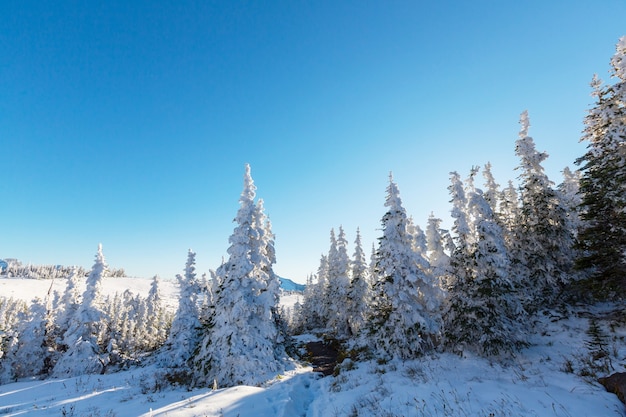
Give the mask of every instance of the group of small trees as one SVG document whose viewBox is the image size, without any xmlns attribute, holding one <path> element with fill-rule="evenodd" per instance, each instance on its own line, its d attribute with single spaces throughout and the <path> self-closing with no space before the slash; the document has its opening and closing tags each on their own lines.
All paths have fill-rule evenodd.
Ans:
<svg viewBox="0 0 626 417">
<path fill-rule="evenodd" d="M 370 268 L 364 268 L 359 234 L 354 259 L 350 269 L 343 229 L 339 228 L 339 239 L 331 232 L 331 247 L 328 254 L 322 256 L 316 279 L 310 278 L 294 327 L 296 331 L 321 329 L 340 338 L 359 333 L 361 340 L 380 354 L 404 359 L 418 356 L 436 345 L 460 353 L 468 351 L 487 356 L 510 353 L 526 344 L 527 317 L 556 303 L 576 280 L 579 293 L 589 289 L 603 297 L 619 297 L 626 288 L 626 93 L 626 40 L 625 36 L 619 41 L 612 65 L 616 84 L 604 87 L 595 78 L 592 84 L 597 102 L 585 120 L 584 140 L 589 142 L 588 151 L 576 161 L 583 168 L 575 173 L 565 167 L 563 182 L 557 186 L 548 178 L 542 165 L 548 154 L 537 151 L 533 140 L 528 134 L 530 123 L 526 112 L 521 114 L 519 139 L 515 142 L 515 152 L 519 159 L 519 187 L 511 182 L 501 190 L 492 176 L 490 163 L 484 166 L 484 189 L 475 186 L 475 177 L 480 169 L 474 167 L 464 182 L 456 172 L 451 173 L 450 189 L 453 224 L 451 236 L 439 228 L 440 220 L 430 216 L 426 234 L 408 217 L 401 203 L 397 186 L 390 177 L 381 234 Z"/>
<path fill-rule="evenodd" d="M 71 273 L 77 274 L 82 277 L 86 277 L 90 272 L 81 267 L 71 267 L 59 265 L 23 265 L 19 262 L 15 261 L 16 262 L 8 262 L 6 268 L 0 268 L 0 276 L 28 278 L 33 279 L 64 279 Z M 121 268 L 119 269 L 110 269 L 107 274 L 108 277 L 125 277 L 125 270 Z"/>
<path fill-rule="evenodd" d="M 127 292 L 106 298 L 102 293 L 102 281 L 108 270 L 101 247 L 97 251 L 95 264 L 83 283 L 84 272 L 73 268 L 66 279 L 66 289 L 62 295 L 49 296 L 45 301 L 34 300 L 30 307 L 20 301 L 0 298 L 0 383 L 28 376 L 73 376 L 98 373 L 136 363 L 149 353 L 158 352 L 154 356 L 172 382 L 181 382 L 204 386 L 216 383 L 225 386 L 240 384 L 259 384 L 281 372 L 285 364 L 285 347 L 288 337 L 278 304 L 279 300 L 280 282 L 273 270 L 275 260 L 274 239 L 269 220 L 265 214 L 262 200 L 254 202 L 256 189 L 250 174 L 250 167 L 246 165 L 239 211 L 235 220 L 237 226 L 230 238 L 229 259 L 211 273 L 212 279 L 196 277 L 195 253 L 189 249 L 184 275 L 177 275 L 180 291 L 178 309 L 173 316 L 163 307 L 156 276 L 146 299 Z"/>
<path fill-rule="evenodd" d="M 163 344 L 171 318 L 162 303 L 158 287 L 158 277 L 154 278 L 148 297 L 143 298 L 128 291 L 105 297 L 102 292 L 102 281 L 107 275 L 108 268 L 100 244 L 96 256 L 96 261 L 85 282 L 82 272 L 74 268 L 66 278 L 66 286 L 63 294 L 48 294 L 45 300 L 35 299 L 30 305 L 10 299 L 0 299 L 0 383 L 31 376 L 73 376 L 92 373 L 103 373 L 108 368 L 118 368 L 134 363 Z"/>
</svg>

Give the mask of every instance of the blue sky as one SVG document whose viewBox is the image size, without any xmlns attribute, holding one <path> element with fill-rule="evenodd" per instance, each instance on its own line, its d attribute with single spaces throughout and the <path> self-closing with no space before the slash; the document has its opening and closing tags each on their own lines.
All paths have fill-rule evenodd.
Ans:
<svg viewBox="0 0 626 417">
<path fill-rule="evenodd" d="M 317 268 L 320 255 L 328 250 L 330 229 L 343 225 L 351 245 L 360 226 L 367 253 L 378 236 L 389 172 L 393 172 L 407 210 L 422 227 L 431 211 L 448 222 L 448 172 L 458 170 L 464 177 L 472 166 L 491 162 L 496 180 L 502 185 L 517 176 L 514 149 L 520 112 L 528 108 L 536 147 L 551 154 L 544 166 L 553 181 L 559 183 L 561 170 L 584 152 L 579 141 L 583 118 L 592 101 L 588 84 L 595 72 L 608 81 L 609 60 L 619 37 L 625 35 L 626 1 L 438 1 L 278 1 L 264 2 L 198 1 L 110 1 L 104 2 L 0 1 L 0 196 L 0 255 L 34 263 L 91 266 L 99 241 L 111 267 L 124 267 L 130 275 L 171 277 L 183 270 L 188 247 L 196 251 L 199 272 L 217 267 L 226 252 L 243 183 L 244 163 L 248 163 L 276 235 L 277 273 L 300 282 Z"/>
</svg>

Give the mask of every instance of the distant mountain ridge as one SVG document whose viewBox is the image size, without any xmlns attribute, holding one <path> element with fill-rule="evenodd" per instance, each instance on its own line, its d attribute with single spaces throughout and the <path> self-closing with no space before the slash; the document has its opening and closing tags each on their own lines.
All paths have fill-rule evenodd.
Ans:
<svg viewBox="0 0 626 417">
<path fill-rule="evenodd" d="M 281 288 L 286 291 L 297 291 L 302 292 L 304 291 L 306 286 L 303 284 L 298 284 L 287 278 L 285 278 L 278 276 L 280 277 L 278 277 L 281 283 Z"/>
</svg>

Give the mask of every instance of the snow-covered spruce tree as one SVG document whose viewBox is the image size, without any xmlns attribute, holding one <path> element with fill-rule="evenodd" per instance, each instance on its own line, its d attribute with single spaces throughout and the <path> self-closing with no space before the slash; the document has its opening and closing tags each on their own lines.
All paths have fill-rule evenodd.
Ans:
<svg viewBox="0 0 626 417">
<path fill-rule="evenodd" d="M 250 174 L 250 167 L 246 165 L 244 180 L 244 188 L 240 198 L 240 206 L 235 220 L 237 224 L 230 238 L 229 259 L 217 272 L 219 279 L 219 286 L 214 293 L 214 308 L 198 352 L 193 359 L 195 384 L 201 386 L 210 386 L 215 381 L 221 386 L 230 386 L 243 384 L 257 385 L 273 377 L 283 369 L 284 347 L 279 343 L 281 335 L 274 315 L 277 309 L 278 291 L 272 270 L 273 256 L 268 256 L 274 250 L 267 247 L 272 241 L 261 236 L 269 231 L 259 229 L 258 219 L 261 214 L 254 203 L 256 189 Z"/>
<path fill-rule="evenodd" d="M 347 315 L 349 323 L 349 334 L 357 334 L 365 327 L 366 323 L 367 314 L 369 310 L 369 303 L 371 298 L 370 277 L 368 264 L 362 247 L 360 231 L 361 230 L 357 229 L 355 243 L 355 248 L 351 265 L 351 279 L 346 301 Z"/>
<path fill-rule="evenodd" d="M 408 219 L 407 231 L 413 238 L 413 248 L 415 252 L 420 254 L 426 257 L 427 251 L 427 239 L 425 233 L 417 223 L 416 225 L 411 215 Z"/>
<path fill-rule="evenodd" d="M 104 349 L 107 343 L 105 332 L 105 326 L 107 319 L 104 314 L 102 295 L 102 279 L 106 276 L 108 268 L 102 250 L 103 245 L 99 244 L 94 265 L 88 276 L 85 289 L 80 306 L 70 321 L 70 325 L 63 338 L 63 344 L 67 346 L 67 350 L 60 358 L 53 370 L 53 374 L 60 377 L 104 373 L 109 360 Z"/>
<path fill-rule="evenodd" d="M 82 268 L 73 268 L 66 280 L 66 287 L 61 297 L 55 319 L 56 327 L 55 331 L 57 335 L 56 344 L 57 348 L 60 352 L 64 352 L 68 349 L 67 345 L 63 343 L 64 337 L 70 326 L 72 320 L 75 316 L 82 301 L 81 282 L 84 276 L 82 273 Z"/>
<path fill-rule="evenodd" d="M 24 319 L 28 313 L 28 307 L 24 301 L 11 298 L 0 297 L 0 384 L 14 382 L 16 377 L 15 373 L 16 357 L 20 340 L 19 331 L 22 325 Z"/>
<path fill-rule="evenodd" d="M 469 211 L 469 206 L 462 180 L 457 172 L 451 172 L 450 177 L 451 183 L 448 189 L 450 193 L 452 206 L 451 215 L 453 219 L 453 225 L 452 230 L 455 242 L 454 249 L 451 255 L 450 260 L 449 276 L 446 281 L 448 285 L 449 290 L 457 286 L 457 282 L 468 282 L 474 274 L 475 264 L 472 258 L 472 248 L 475 244 L 476 235 L 472 227 Z"/>
<path fill-rule="evenodd" d="M 440 225 L 442 220 L 436 217 L 431 213 L 428 219 L 426 231 L 427 251 L 426 253 L 433 276 L 438 280 L 441 288 L 447 288 L 447 277 L 450 265 L 450 257 L 446 252 L 447 240 L 451 239 L 447 230 L 441 229 Z"/>
<path fill-rule="evenodd" d="M 272 231 L 271 221 L 265 213 L 264 204 L 264 200 L 259 198 L 255 206 L 254 219 L 254 225 L 258 233 L 252 252 L 258 255 L 251 260 L 266 274 L 262 277 L 264 288 L 256 301 L 259 305 L 270 306 L 270 313 L 278 333 L 275 338 L 274 342 L 276 351 L 276 357 L 283 359 L 286 348 L 288 353 L 293 346 L 286 317 L 286 312 L 280 305 L 280 297 L 281 285 L 280 280 L 273 270 L 273 266 L 276 262 L 275 243 L 275 237 Z"/>
<path fill-rule="evenodd" d="M 305 329 L 310 330 L 325 328 L 327 319 L 324 315 L 325 313 L 325 298 L 327 293 L 328 279 L 328 255 L 322 254 L 320 258 L 320 262 L 316 276 L 316 282 L 312 284 L 310 288 L 307 286 L 304 295 L 306 302 L 301 311 L 305 318 Z"/>
<path fill-rule="evenodd" d="M 165 367 L 173 370 L 180 375 L 192 371 L 188 364 L 197 348 L 202 336 L 198 300 L 199 288 L 195 264 L 195 252 L 189 248 L 184 275 L 177 274 L 177 278 L 180 290 L 178 306 L 171 325 L 169 335 L 159 355 L 160 362 Z"/>
<path fill-rule="evenodd" d="M 570 282 L 574 258 L 573 244 L 574 238 L 568 226 L 568 215 L 558 192 L 553 188 L 553 184 L 545 174 L 542 163 L 548 156 L 545 152 L 537 152 L 533 139 L 528 135 L 529 123 L 528 115 L 525 110 L 520 117 L 521 128 L 515 151 L 520 159 L 519 169 L 521 208 L 514 232 L 514 236 L 519 246 L 511 255 L 516 259 L 515 272 L 525 285 L 525 294 L 531 297 L 524 306 L 532 312 L 546 303 L 552 303 L 566 285 Z"/>
<path fill-rule="evenodd" d="M 21 378 L 40 375 L 44 372 L 46 359 L 49 353 L 46 344 L 46 333 L 48 314 L 48 310 L 41 299 L 35 298 L 32 302 L 28 311 L 22 317 L 20 324 L 17 349 L 15 353 L 15 359 L 13 362 L 13 371 L 16 378 Z"/>
<path fill-rule="evenodd" d="M 439 336 L 440 324 L 437 314 L 440 289 L 436 285 L 434 278 L 429 273 L 429 267 L 425 258 L 413 250 L 413 237 L 407 232 L 408 218 L 400 198 L 398 188 L 390 174 L 390 178 L 385 205 L 388 209 L 382 219 L 383 235 L 380 239 L 376 257 L 376 269 L 377 281 L 375 285 L 376 303 L 373 307 L 370 330 L 371 343 L 381 355 L 403 359 L 415 358 L 432 348 L 434 340 Z"/>
<path fill-rule="evenodd" d="M 331 248 L 328 258 L 329 265 L 328 270 L 328 283 L 326 297 L 326 307 L 327 327 L 330 333 L 336 337 L 342 338 L 349 335 L 349 324 L 347 307 L 346 302 L 350 285 L 350 261 L 347 249 L 347 240 L 343 229 L 340 225 L 337 238 L 335 243 L 333 230 L 331 233 Z"/>
<path fill-rule="evenodd" d="M 444 316 L 444 335 L 445 345 L 450 349 L 461 354 L 466 351 L 471 351 L 484 356 L 507 354 L 524 345 L 523 324 L 524 311 L 518 298 L 516 290 L 509 276 L 510 267 L 508 255 L 501 228 L 497 223 L 493 211 L 479 189 L 468 190 L 467 200 L 458 175 L 453 173 L 450 188 L 453 200 L 453 214 L 457 241 L 456 250 L 452 256 L 451 271 L 454 276 L 453 283 L 449 290 Z"/>
<path fill-rule="evenodd" d="M 159 287 L 160 280 L 158 276 L 154 276 L 152 281 L 150 290 L 147 298 L 140 304 L 139 318 L 139 322 L 143 324 L 143 339 L 141 343 L 141 347 L 142 351 L 151 351 L 155 350 L 164 344 L 168 334 L 169 326 L 169 316 L 163 302 Z"/>
<path fill-rule="evenodd" d="M 496 218 L 502 229 L 505 241 L 512 263 L 512 271 L 518 268 L 517 264 L 522 261 L 515 258 L 514 254 L 521 253 L 520 242 L 516 239 L 515 234 L 517 228 L 517 224 L 520 219 L 520 202 L 518 196 L 517 190 L 512 181 L 509 180 L 507 186 L 501 191 L 500 196 L 499 210 L 496 214 Z"/>
<path fill-rule="evenodd" d="M 568 222 L 571 232 L 574 236 L 578 236 L 578 231 L 582 228 L 583 223 L 580 217 L 579 208 L 581 206 L 582 200 L 581 196 L 579 192 L 580 186 L 581 175 L 580 171 L 571 171 L 568 166 L 562 171 L 563 177 L 563 181 L 557 188 L 561 195 L 562 200 L 568 216 Z"/>
<path fill-rule="evenodd" d="M 330 316 L 335 314 L 335 299 L 332 293 L 333 284 L 332 281 L 336 275 L 336 271 L 333 270 L 333 265 L 336 265 L 336 260 L 338 256 L 337 241 L 334 227 L 330 231 L 330 245 L 328 253 L 326 257 L 327 264 L 326 266 L 324 291 L 321 302 L 321 314 L 323 326 L 326 329 L 330 328 Z"/>
<path fill-rule="evenodd" d="M 491 208 L 493 213 L 498 213 L 498 204 L 500 191 L 499 190 L 499 186 L 496 182 L 491 171 L 492 166 L 490 162 L 487 162 L 484 166 L 483 172 L 483 176 L 485 180 L 485 190 L 483 196 Z"/>
<path fill-rule="evenodd" d="M 603 298 L 622 298 L 626 287 L 626 192 L 624 186 L 626 182 L 626 36 L 620 38 L 614 55 L 611 60 L 611 75 L 615 82 L 611 85 L 603 85 L 595 76 L 592 85 L 595 102 L 585 119 L 585 129 L 581 140 L 587 142 L 587 152 L 575 162 L 581 167 L 582 175 L 579 189 L 582 195 L 581 214 L 584 224 L 578 235 L 578 247 L 580 255 L 576 263 L 577 268 L 583 270 L 590 276 L 589 284 L 596 296 Z"/>
</svg>

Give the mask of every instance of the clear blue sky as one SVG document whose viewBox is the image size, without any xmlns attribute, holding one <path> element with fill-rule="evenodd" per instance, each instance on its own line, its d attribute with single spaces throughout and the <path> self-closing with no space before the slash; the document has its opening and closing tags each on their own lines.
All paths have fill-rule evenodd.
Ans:
<svg viewBox="0 0 626 417">
<path fill-rule="evenodd" d="M 0 255 L 38 264 L 92 265 L 99 241 L 111 266 L 125 268 L 130 275 L 171 277 L 183 270 L 188 247 L 196 250 L 199 273 L 217 267 L 226 252 L 243 183 L 244 163 L 251 163 L 252 174 L 276 233 L 277 273 L 300 282 L 317 268 L 320 255 L 328 250 L 330 229 L 343 224 L 352 247 L 356 228 L 360 226 L 367 253 L 378 236 L 389 170 L 393 172 L 407 210 L 423 227 L 430 212 L 449 219 L 448 172 L 457 169 L 464 177 L 472 166 L 490 162 L 500 185 L 516 178 L 514 149 L 520 112 L 528 108 L 536 146 L 551 155 L 544 165 L 553 181 L 560 182 L 560 171 L 584 152 L 579 141 L 584 114 L 592 102 L 588 84 L 594 72 L 608 80 L 609 61 L 619 37 L 626 34 L 626 1 L 610 1 L 283 1 L 251 2 L 219 1 L 4 1 L 0 2 Z"/>
</svg>

